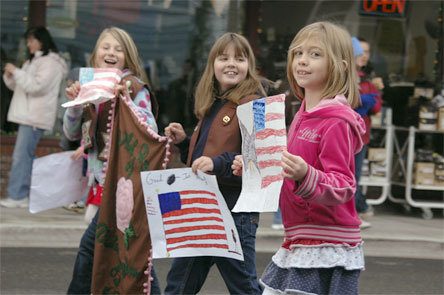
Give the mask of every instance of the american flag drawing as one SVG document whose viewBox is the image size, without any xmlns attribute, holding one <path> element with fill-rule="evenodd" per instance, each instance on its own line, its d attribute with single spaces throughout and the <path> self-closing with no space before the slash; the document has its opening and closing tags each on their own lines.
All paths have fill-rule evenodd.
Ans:
<svg viewBox="0 0 444 295">
<path fill-rule="evenodd" d="M 204 190 L 182 190 L 159 194 L 158 197 L 165 235 L 167 251 L 169 252 L 177 249 L 190 248 L 210 248 L 229 249 L 227 235 L 223 219 L 215 193 Z"/>
<path fill-rule="evenodd" d="M 144 196 L 150 236 L 153 248 L 153 258 L 163 258 L 205 256 L 227 257 L 243 261 L 243 254 L 238 232 L 232 216 L 219 189 L 216 176 L 204 173 L 198 170 L 196 174 L 189 168 L 178 168 L 174 169 L 141 171 L 141 180 Z"/>
<path fill-rule="evenodd" d="M 281 163 L 282 153 L 286 148 L 285 107 L 285 95 L 281 94 L 255 100 L 245 104 L 238 106 L 237 111 L 242 138 L 243 173 L 242 180 L 242 189 L 241 194 L 232 212 L 268 212 L 277 210 L 280 188 L 283 181 Z"/>
<path fill-rule="evenodd" d="M 112 98 L 115 96 L 115 86 L 122 80 L 122 73 L 119 69 L 85 68 L 81 68 L 79 72 L 79 81 L 81 85 L 80 91 L 78 97 L 74 100 L 62 104 L 63 107 L 71 107 L 77 105 L 94 102 L 98 103 L 103 102 Z"/>
<path fill-rule="evenodd" d="M 262 179 L 261 184 L 261 188 L 265 188 L 274 182 L 282 180 L 280 164 L 282 152 L 286 149 L 286 133 L 285 124 L 281 123 L 286 120 L 283 112 L 274 112 L 269 106 L 274 103 L 284 103 L 284 96 L 273 96 L 256 100 L 252 102 L 253 122 L 253 130 L 250 134 L 240 119 L 244 146 L 243 147 L 244 162 L 248 163 L 246 169 L 253 165 L 258 169 Z"/>
</svg>

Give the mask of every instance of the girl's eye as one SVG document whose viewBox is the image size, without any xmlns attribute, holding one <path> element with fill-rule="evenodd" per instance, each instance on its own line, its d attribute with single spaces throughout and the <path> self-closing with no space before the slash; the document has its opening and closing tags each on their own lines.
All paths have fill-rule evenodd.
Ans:
<svg viewBox="0 0 444 295">
<path fill-rule="evenodd" d="M 244 62 L 246 59 L 243 57 L 238 57 L 237 60 L 239 62 Z"/>
<path fill-rule="evenodd" d="M 226 61 L 228 58 L 224 56 L 220 56 L 217 58 L 221 61 Z"/>
<path fill-rule="evenodd" d="M 310 54 L 314 57 L 318 57 L 322 55 L 318 52 L 313 52 Z"/>
<path fill-rule="evenodd" d="M 115 50 L 118 52 L 123 52 L 123 49 L 119 47 L 118 46 Z"/>
<path fill-rule="evenodd" d="M 302 55 L 302 51 L 295 51 L 294 54 L 294 56 L 301 56 Z"/>
</svg>

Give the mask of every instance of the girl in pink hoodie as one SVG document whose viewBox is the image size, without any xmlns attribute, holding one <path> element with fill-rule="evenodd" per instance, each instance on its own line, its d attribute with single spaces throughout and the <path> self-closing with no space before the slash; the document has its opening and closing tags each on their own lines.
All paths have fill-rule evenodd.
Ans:
<svg viewBox="0 0 444 295">
<path fill-rule="evenodd" d="M 358 279 L 361 271 L 364 267 L 364 259 L 359 225 L 360 221 L 356 212 L 353 195 L 356 189 L 354 156 L 362 147 L 362 136 L 365 131 L 364 121 L 352 109 L 360 104 L 357 76 L 350 35 L 345 29 L 328 22 L 318 22 L 309 25 L 300 30 L 290 45 L 288 52 L 287 75 L 293 91 L 302 102 L 301 108 L 295 116 L 289 130 L 287 151 L 283 153 L 282 162 L 284 181 L 280 196 L 280 204 L 285 232 L 284 242 L 267 267 L 260 281 L 264 288 L 264 294 L 284 294 L 288 293 L 317 294 L 358 294 Z M 233 163 L 234 174 L 240 174 L 242 165 L 239 156 Z"/>
</svg>

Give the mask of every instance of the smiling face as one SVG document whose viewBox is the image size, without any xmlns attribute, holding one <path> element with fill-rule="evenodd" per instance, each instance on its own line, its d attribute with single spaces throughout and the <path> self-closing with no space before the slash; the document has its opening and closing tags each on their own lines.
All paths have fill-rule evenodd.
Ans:
<svg viewBox="0 0 444 295">
<path fill-rule="evenodd" d="M 33 36 L 31 35 L 27 38 L 26 43 L 30 54 L 34 54 L 38 51 L 42 49 L 42 43 L 37 39 Z"/>
<path fill-rule="evenodd" d="M 102 68 L 114 68 L 118 69 L 123 70 L 125 66 L 125 56 L 123 48 L 121 44 L 110 34 L 106 34 L 103 38 L 98 45 L 96 53 L 95 62 L 95 67 Z"/>
<path fill-rule="evenodd" d="M 305 93 L 312 92 L 321 93 L 323 90 L 327 82 L 328 72 L 328 59 L 324 48 L 322 48 L 317 40 L 312 39 L 301 44 L 294 49 L 294 56 L 292 64 L 292 73 L 298 85 L 305 89 Z"/>
<path fill-rule="evenodd" d="M 247 76 L 249 63 L 248 62 L 248 58 L 244 56 L 237 56 L 233 45 L 229 45 L 226 49 L 223 54 L 219 55 L 215 58 L 214 65 L 214 73 L 217 81 L 218 81 L 221 92 L 224 92 L 233 87 L 244 80 Z"/>
</svg>

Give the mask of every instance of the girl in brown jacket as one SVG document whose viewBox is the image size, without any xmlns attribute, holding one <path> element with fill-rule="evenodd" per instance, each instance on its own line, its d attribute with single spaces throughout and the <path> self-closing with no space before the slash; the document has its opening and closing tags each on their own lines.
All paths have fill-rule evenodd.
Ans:
<svg viewBox="0 0 444 295">
<path fill-rule="evenodd" d="M 241 178 L 233 175 L 231 171 L 231 164 L 235 155 L 240 154 L 242 141 L 236 113 L 237 106 L 261 96 L 265 96 L 265 92 L 255 71 L 255 58 L 249 42 L 242 36 L 234 33 L 226 33 L 217 40 L 210 51 L 206 67 L 195 92 L 195 106 L 194 111 L 199 121 L 190 139 L 180 123 L 170 123 L 165 129 L 165 134 L 171 137 L 181 151 L 182 160 L 195 172 L 199 170 L 216 175 L 220 189 L 230 210 L 234 207 L 241 190 Z M 257 281 L 255 258 L 255 240 L 259 217 L 258 213 L 241 212 L 232 214 L 239 236 L 244 256 L 244 261 L 221 257 L 207 256 L 175 258 L 168 274 L 165 294 L 195 294 L 199 292 L 212 265 L 216 264 L 225 282 L 230 294 L 257 294 L 262 293 Z"/>
</svg>

